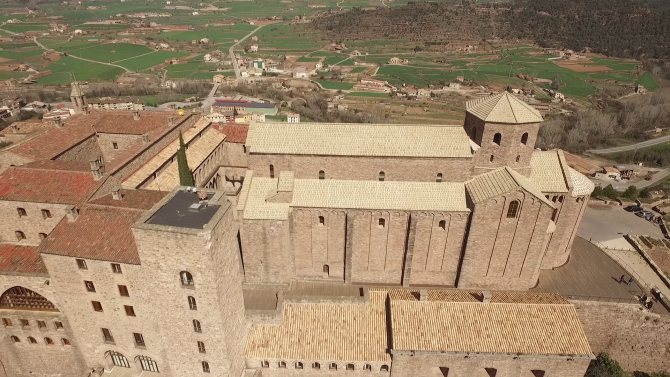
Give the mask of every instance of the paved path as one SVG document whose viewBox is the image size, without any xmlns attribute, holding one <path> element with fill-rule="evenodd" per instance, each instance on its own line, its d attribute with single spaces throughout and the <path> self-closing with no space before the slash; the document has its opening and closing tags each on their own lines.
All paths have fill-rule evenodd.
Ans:
<svg viewBox="0 0 670 377">
<path fill-rule="evenodd" d="M 590 178 L 594 184 L 599 185 L 603 188 L 610 184 L 617 190 L 623 191 L 630 186 L 635 186 L 638 190 L 655 185 L 661 180 L 666 177 L 670 175 L 670 169 L 660 169 L 656 171 L 650 171 L 649 173 L 653 175 L 653 179 L 648 181 L 644 179 L 636 182 L 631 183 L 630 181 L 622 180 L 618 181 L 606 180 L 601 180 L 593 178 Z"/>
<path fill-rule="evenodd" d="M 659 226 L 638 217 L 635 214 L 627 212 L 618 206 L 609 206 L 602 209 L 587 208 L 583 216 L 582 221 L 578 230 L 578 236 L 582 237 L 593 242 L 604 243 L 622 238 L 624 234 L 647 235 L 657 238 L 663 238 L 664 236 Z"/>
<path fill-rule="evenodd" d="M 235 57 L 234 50 L 234 48 L 256 32 L 264 26 L 259 26 L 230 47 L 229 52 L 232 61 L 236 76 L 237 80 L 242 79 L 239 66 Z"/>
<path fill-rule="evenodd" d="M 665 136 L 629 145 L 618 147 L 608 148 L 602 149 L 588 150 L 585 152 L 595 154 L 608 154 L 621 152 L 633 150 L 670 142 L 670 135 Z"/>
<path fill-rule="evenodd" d="M 604 251 L 614 259 L 619 261 L 626 269 L 630 273 L 634 274 L 640 280 L 650 288 L 653 287 L 657 287 L 662 292 L 665 297 L 670 297 L 670 288 L 667 287 L 658 275 L 636 250 L 612 250 L 604 249 Z"/>
<path fill-rule="evenodd" d="M 68 54 L 67 56 L 77 59 L 94 63 L 110 66 L 120 68 L 124 70 L 124 71 L 128 73 L 134 72 L 122 66 L 110 63 L 106 63 L 83 58 Z M 43 45 L 39 42 L 38 41 L 36 37 L 33 37 L 33 41 L 41 48 L 45 50 L 50 50 L 45 46 Z M 126 60 L 128 59 L 123 59 Z"/>
</svg>

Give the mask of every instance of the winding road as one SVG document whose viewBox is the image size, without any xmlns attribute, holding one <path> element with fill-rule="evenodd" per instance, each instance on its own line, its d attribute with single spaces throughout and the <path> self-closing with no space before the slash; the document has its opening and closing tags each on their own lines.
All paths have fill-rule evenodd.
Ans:
<svg viewBox="0 0 670 377">
<path fill-rule="evenodd" d="M 607 154 L 623 152 L 638 149 L 652 146 L 665 143 L 670 141 L 670 135 L 666 136 L 663 136 L 655 139 L 643 141 L 638 143 L 633 144 L 619 147 L 590 150 L 585 151 L 588 153 L 603 155 L 601 154 Z"/>
<path fill-rule="evenodd" d="M 84 61 L 115 67 L 123 69 L 126 73 L 131 73 L 134 72 L 122 66 L 110 63 L 106 63 L 83 58 L 68 54 L 67 56 Z M 50 50 L 49 49 L 38 41 L 36 37 L 33 37 L 33 40 L 38 46 L 46 51 Z M 123 59 L 126 60 L 128 59 Z"/>
</svg>

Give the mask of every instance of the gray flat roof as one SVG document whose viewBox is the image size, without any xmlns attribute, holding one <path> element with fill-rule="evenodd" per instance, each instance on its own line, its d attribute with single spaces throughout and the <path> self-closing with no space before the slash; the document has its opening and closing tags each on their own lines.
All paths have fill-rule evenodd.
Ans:
<svg viewBox="0 0 670 377">
<path fill-rule="evenodd" d="M 200 202 L 196 193 L 179 191 L 166 203 L 151 216 L 146 222 L 148 224 L 160 225 L 194 229 L 202 229 L 213 217 L 220 207 L 220 205 L 205 204 L 199 209 L 192 209 L 191 206 Z M 208 193 L 208 199 L 212 198 L 213 193 Z"/>
</svg>

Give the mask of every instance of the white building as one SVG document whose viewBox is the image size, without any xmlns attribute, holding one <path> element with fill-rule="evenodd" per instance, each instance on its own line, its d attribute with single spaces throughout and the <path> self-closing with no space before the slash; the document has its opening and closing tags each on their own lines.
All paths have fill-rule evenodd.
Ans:
<svg viewBox="0 0 670 377">
<path fill-rule="evenodd" d="M 290 123 L 299 123 L 300 121 L 300 115 L 296 113 L 291 113 L 287 114 L 287 122 Z"/>
<path fill-rule="evenodd" d="M 259 48 L 257 44 L 252 44 L 249 49 L 250 52 L 258 52 Z"/>
</svg>

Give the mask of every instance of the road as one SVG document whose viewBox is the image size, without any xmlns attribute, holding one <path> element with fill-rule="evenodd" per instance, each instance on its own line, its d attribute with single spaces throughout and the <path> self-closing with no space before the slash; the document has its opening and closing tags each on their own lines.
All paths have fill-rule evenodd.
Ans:
<svg viewBox="0 0 670 377">
<path fill-rule="evenodd" d="M 585 152 L 595 154 L 608 154 L 621 152 L 633 150 L 652 146 L 665 143 L 670 141 L 670 134 L 669 136 L 665 136 L 629 145 L 618 147 L 608 148 L 602 149 L 588 150 Z"/>
<path fill-rule="evenodd" d="M 106 65 L 123 69 L 124 71 L 128 73 L 134 72 L 122 66 L 110 63 L 106 63 L 83 58 L 68 54 L 67 56 L 80 60 L 86 61 L 99 64 Z M 33 37 L 33 41 L 41 48 L 45 50 L 49 50 L 50 49 L 43 45 L 39 42 L 38 41 L 36 37 Z M 128 59 L 123 59 L 126 60 Z"/>
<path fill-rule="evenodd" d="M 238 80 L 242 79 L 239 66 L 235 57 L 234 50 L 234 48 L 256 32 L 264 26 L 258 26 L 258 27 L 238 41 L 238 42 L 231 46 L 229 50 L 230 57 L 235 71 L 236 77 Z"/>
<path fill-rule="evenodd" d="M 210 108 L 214 101 L 214 97 L 220 85 L 221 84 L 215 83 L 213 87 L 206 98 L 201 101 L 201 107 L 204 113 L 209 113 Z M 168 102 L 170 103 L 165 103 L 158 106 L 158 110 L 167 110 L 173 108 L 193 106 L 194 102 Z"/>
<path fill-rule="evenodd" d="M 606 187 L 607 185 L 612 184 L 613 188 L 617 190 L 622 191 L 631 186 L 635 186 L 639 190 L 656 184 L 663 179 L 670 175 L 670 169 L 660 169 L 656 171 L 650 171 L 649 174 L 653 175 L 653 179 L 648 181 L 647 180 L 643 180 L 631 183 L 631 182 L 624 180 L 618 181 L 606 180 L 602 180 L 591 178 L 591 180 L 594 184 L 599 185 L 602 187 Z"/>
</svg>

